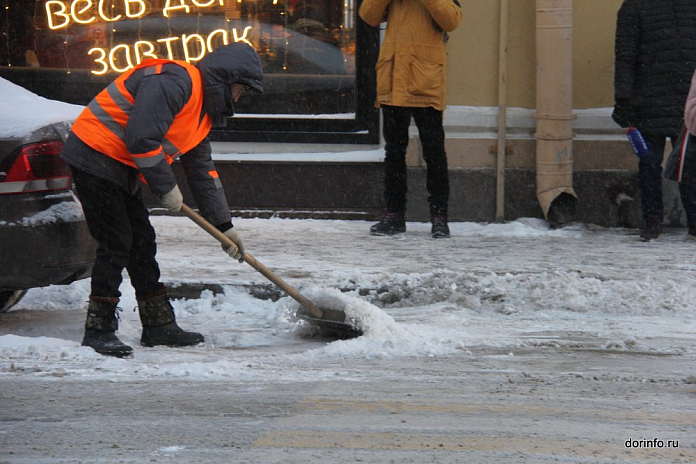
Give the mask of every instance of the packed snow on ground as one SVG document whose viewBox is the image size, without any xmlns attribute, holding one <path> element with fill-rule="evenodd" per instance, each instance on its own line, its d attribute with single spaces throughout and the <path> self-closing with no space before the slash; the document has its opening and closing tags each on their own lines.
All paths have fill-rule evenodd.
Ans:
<svg viewBox="0 0 696 464">
<path fill-rule="evenodd" d="M 196 298 L 173 300 L 180 326 L 204 333 L 206 344 L 189 348 L 146 348 L 139 346 L 140 327 L 133 290 L 126 278 L 122 286 L 120 339 L 136 348 L 131 360 L 102 357 L 79 343 L 90 281 L 31 290 L 12 311 L 30 314 L 62 314 L 72 322 L 36 334 L 6 333 L 0 337 L 0 375 L 77 376 L 113 379 L 186 377 L 200 379 L 241 378 L 262 380 L 268 376 L 299 380 L 311 368 L 314 378 L 329 378 L 356 359 L 397 362 L 399 358 L 466 356 L 483 347 L 511 356 L 517 351 L 544 348 L 617 350 L 696 356 L 696 265 L 693 259 L 696 243 L 685 241 L 683 230 L 675 230 L 648 244 L 639 241 L 635 231 L 575 225 L 554 231 L 538 219 L 523 219 L 505 224 L 452 223 L 452 239 L 436 241 L 429 236 L 429 223 L 408 223 L 408 232 L 398 237 L 370 237 L 367 222 L 275 219 L 235 219 L 249 252 L 320 307 L 344 310 L 364 336 L 338 341 L 295 317 L 298 305 L 249 266 L 230 259 L 213 239 L 186 218 L 157 216 L 152 219 L 158 233 L 159 259 L 164 281 L 175 288 L 184 284 L 205 284 L 211 287 Z"/>
</svg>

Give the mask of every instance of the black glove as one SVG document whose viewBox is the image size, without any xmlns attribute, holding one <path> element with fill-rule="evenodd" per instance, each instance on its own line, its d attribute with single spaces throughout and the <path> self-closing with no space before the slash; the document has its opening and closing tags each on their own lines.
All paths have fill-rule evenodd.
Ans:
<svg viewBox="0 0 696 464">
<path fill-rule="evenodd" d="M 616 102 L 614 106 L 614 110 L 612 114 L 612 119 L 620 126 L 626 128 L 632 126 L 636 124 L 637 120 L 634 110 L 629 103 L 625 100 L 621 100 Z"/>
</svg>

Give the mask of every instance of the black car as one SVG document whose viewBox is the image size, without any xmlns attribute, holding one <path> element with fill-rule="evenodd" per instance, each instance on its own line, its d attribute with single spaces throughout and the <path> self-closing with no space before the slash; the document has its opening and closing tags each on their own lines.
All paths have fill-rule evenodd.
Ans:
<svg viewBox="0 0 696 464">
<path fill-rule="evenodd" d="M 2 125 L 10 121 L 14 124 L 23 115 L 32 114 L 32 109 L 25 106 L 38 102 L 33 117 L 41 122 L 42 110 L 50 103 L 0 78 L 0 102 L 6 111 L 8 107 L 16 108 L 15 114 L 0 114 L 0 312 L 5 312 L 31 288 L 70 283 L 90 276 L 97 245 L 89 233 L 80 204 L 73 192 L 69 166 L 58 157 L 68 133 L 70 121 L 54 122 L 35 129 L 30 124 L 26 133 L 17 135 L 16 126 L 12 136 L 2 132 Z M 8 88 L 25 92 L 15 107 L 11 106 L 13 92 L 7 92 Z"/>
</svg>

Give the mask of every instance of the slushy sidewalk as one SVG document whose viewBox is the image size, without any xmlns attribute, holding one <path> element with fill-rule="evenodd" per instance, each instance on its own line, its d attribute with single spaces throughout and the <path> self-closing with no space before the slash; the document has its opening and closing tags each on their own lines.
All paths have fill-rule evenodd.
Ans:
<svg viewBox="0 0 696 464">
<path fill-rule="evenodd" d="M 125 281 L 120 337 L 137 348 L 132 359 L 106 359 L 79 345 L 89 282 L 32 290 L 16 309 L 0 318 L 0 461 L 11 463 L 101 462 L 291 463 L 362 462 L 385 463 L 696 463 L 696 280 L 695 243 L 684 241 L 685 230 L 670 230 L 656 242 L 640 243 L 636 231 L 578 225 L 551 231 L 542 220 L 526 219 L 507 224 L 454 223 L 450 240 L 432 240 L 427 223 L 408 223 L 408 233 L 398 237 L 370 237 L 368 222 L 240 219 L 234 221 L 253 255 L 307 295 L 325 289 L 342 289 L 347 297 L 372 305 L 393 322 L 374 326 L 361 338 L 337 341 L 313 337 L 284 316 L 288 298 L 267 297 L 273 286 L 250 267 L 231 260 L 213 239 L 183 217 L 155 217 L 164 281 L 199 294 L 173 301 L 180 325 L 205 333 L 206 345 L 185 349 L 139 347 L 140 326 L 131 287 Z"/>
</svg>

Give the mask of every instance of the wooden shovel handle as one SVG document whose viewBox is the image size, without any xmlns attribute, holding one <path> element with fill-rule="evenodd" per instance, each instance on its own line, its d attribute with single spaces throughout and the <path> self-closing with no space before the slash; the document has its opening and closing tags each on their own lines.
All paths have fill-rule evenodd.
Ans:
<svg viewBox="0 0 696 464">
<path fill-rule="evenodd" d="M 243 260 L 280 288 L 296 301 L 307 309 L 317 318 L 321 319 L 324 315 L 324 311 L 302 295 L 295 288 L 291 286 L 269 269 L 255 259 L 248 251 L 244 256 Z M 236 244 L 229 238 L 188 206 L 183 204 L 181 210 L 183 213 L 226 247 L 232 247 L 237 250 Z"/>
</svg>

